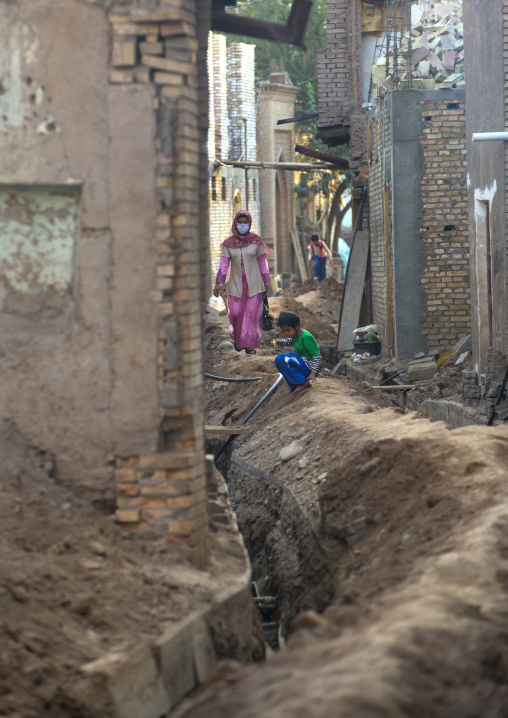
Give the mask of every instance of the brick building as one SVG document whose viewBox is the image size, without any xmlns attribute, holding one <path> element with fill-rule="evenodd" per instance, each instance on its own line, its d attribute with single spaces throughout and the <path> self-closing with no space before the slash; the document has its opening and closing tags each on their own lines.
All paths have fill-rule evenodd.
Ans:
<svg viewBox="0 0 508 718">
<path fill-rule="evenodd" d="M 267 245 L 273 252 L 273 256 L 268 259 L 273 273 L 290 275 L 298 272 L 291 236 L 296 226 L 296 216 L 294 190 L 294 172 L 280 169 L 275 171 L 269 169 L 260 171 L 259 182 L 259 193 L 261 209 L 261 233 Z M 294 107 L 298 88 L 293 85 L 286 72 L 269 75 L 268 81 L 258 84 L 257 128 L 258 148 L 258 160 L 272 162 L 292 162 L 294 158 L 294 132 L 292 124 L 277 125 L 278 120 L 285 119 L 294 116 Z"/>
<path fill-rule="evenodd" d="M 231 160 L 256 160 L 256 133 L 254 45 L 243 43 L 231 43 L 228 48 L 225 35 L 211 34 L 209 39 L 208 62 L 210 94 L 210 114 L 208 144 L 208 151 L 210 171 L 210 235 L 211 273 L 213 279 L 218 269 L 221 251 L 220 244 L 231 232 L 232 217 L 240 209 L 248 209 L 252 217 L 252 230 L 261 234 L 259 203 L 258 170 L 254 169 L 247 170 L 236 167 L 228 167 L 222 163 Z"/>
<path fill-rule="evenodd" d="M 459 337 L 470 333 L 469 288 L 469 257 L 465 144 L 465 102 L 464 89 L 428 90 L 400 90 L 387 93 L 368 115 L 370 143 L 369 160 L 370 230 L 372 319 L 380 328 L 385 349 L 399 357 L 421 351 L 442 353 L 450 349 Z"/>
<path fill-rule="evenodd" d="M 120 3 L 109 12 L 110 2 L 22 0 L 0 5 L 2 105 L 0 215 L 3 263 L 0 271 L 1 417 L 15 422 L 34 446 L 54 457 L 58 479 L 103 493 L 116 484 L 118 521 L 125 526 L 188 548 L 197 562 L 207 556 L 207 521 L 202 401 L 201 322 L 208 239 L 201 212 L 208 206 L 207 133 L 208 98 L 206 52 L 211 10 L 209 1 L 172 3 Z"/>
<path fill-rule="evenodd" d="M 368 103 L 373 52 L 383 15 L 371 17 L 373 5 L 356 0 L 329 0 L 327 7 L 327 48 L 318 54 L 319 118 L 317 136 L 331 145 L 351 141 L 353 224 L 358 212 L 361 188 L 368 183 L 368 199 L 362 216 L 363 228 L 369 231 L 370 247 L 365 316 L 380 326 L 384 353 L 401 357 L 420 352 L 441 352 L 450 349 L 458 338 L 470 332 L 469 259 L 465 146 L 465 99 L 463 90 L 446 87 L 438 90 L 395 89 L 387 92 L 373 103 Z M 371 108 L 367 111 L 361 107 L 366 103 Z"/>
<path fill-rule="evenodd" d="M 202 312 L 210 291 L 208 214 L 210 183 L 207 147 L 209 104 L 207 47 L 210 28 L 251 35 L 260 32 L 259 24 L 226 12 L 222 0 L 93 0 L 21 0 L 0 5 L 0 148 L 0 224 L 2 228 L 0 282 L 0 395 L 0 417 L 16 424 L 32 445 L 53 458 L 58 479 L 98 494 L 116 496 L 116 520 L 127 529 L 178 546 L 198 563 L 206 561 L 208 519 L 206 497 L 202 383 Z M 277 40 L 301 43 L 307 17 L 293 15 L 287 27 L 277 24 Z M 265 22 L 260 31 L 271 33 L 271 23 Z"/>
</svg>

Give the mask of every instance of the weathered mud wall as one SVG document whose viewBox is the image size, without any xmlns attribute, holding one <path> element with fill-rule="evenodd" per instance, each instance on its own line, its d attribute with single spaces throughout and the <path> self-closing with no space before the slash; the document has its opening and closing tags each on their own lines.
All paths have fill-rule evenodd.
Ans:
<svg viewBox="0 0 508 718">
<path fill-rule="evenodd" d="M 155 209 L 152 98 L 150 86 L 108 87 L 109 23 L 104 9 L 77 1 L 4 4 L 0 7 L 0 70 L 3 82 L 0 103 L 0 206 L 2 237 L 2 269 L 0 273 L 1 415 L 13 419 L 34 444 L 57 455 L 57 473 L 64 478 L 80 474 L 81 482 L 96 484 L 106 478 L 105 466 L 109 453 L 155 447 L 157 426 L 155 318 L 149 293 L 153 286 L 154 262 L 150 262 L 148 238 Z"/>
</svg>

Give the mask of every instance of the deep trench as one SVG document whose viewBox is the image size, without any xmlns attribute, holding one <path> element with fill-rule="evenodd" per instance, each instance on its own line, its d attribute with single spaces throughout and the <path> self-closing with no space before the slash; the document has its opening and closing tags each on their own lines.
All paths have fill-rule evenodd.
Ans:
<svg viewBox="0 0 508 718">
<path fill-rule="evenodd" d="M 253 595 L 263 624 L 266 643 L 275 650 L 283 646 L 293 620 L 300 612 L 311 609 L 321 613 L 333 600 L 336 551 L 328 545 L 326 550 L 293 495 L 275 475 L 265 472 L 235 456 L 235 446 L 233 441 L 215 464 L 226 482 L 230 500 L 252 565 Z M 223 438 L 208 441 L 207 452 L 214 453 L 225 443 Z M 344 550 L 337 544 L 337 551 Z"/>
</svg>

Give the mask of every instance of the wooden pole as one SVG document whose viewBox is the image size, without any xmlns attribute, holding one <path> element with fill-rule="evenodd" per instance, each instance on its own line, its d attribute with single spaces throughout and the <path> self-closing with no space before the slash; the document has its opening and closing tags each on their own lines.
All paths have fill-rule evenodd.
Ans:
<svg viewBox="0 0 508 718">
<path fill-rule="evenodd" d="M 334 155 L 307 148 L 301 145 L 297 144 L 294 149 L 298 153 L 312 157 L 320 160 L 324 162 L 331 163 L 335 165 L 341 169 L 348 170 L 349 168 L 349 160 L 342 158 L 335 157 Z"/>
</svg>

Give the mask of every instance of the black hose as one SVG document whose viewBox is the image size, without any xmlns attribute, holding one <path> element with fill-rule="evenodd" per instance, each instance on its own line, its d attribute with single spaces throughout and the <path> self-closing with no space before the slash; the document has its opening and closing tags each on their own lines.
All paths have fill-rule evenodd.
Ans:
<svg viewBox="0 0 508 718">
<path fill-rule="evenodd" d="M 363 186 L 362 195 L 353 233 L 350 248 L 349 260 L 347 264 L 343 282 L 343 285 L 338 325 L 336 345 L 336 361 L 338 361 L 338 352 L 337 350 L 339 341 L 340 333 L 343 311 L 345 294 L 349 270 L 351 262 L 354 243 L 357 232 L 365 198 L 367 191 L 367 187 Z"/>
<path fill-rule="evenodd" d="M 213 375 L 207 373 L 203 373 L 205 377 L 213 380 L 228 382 L 240 382 L 261 381 L 264 377 L 246 378 L 231 378 L 221 377 Z"/>
<path fill-rule="evenodd" d="M 503 380 L 499 394 L 495 403 L 493 407 L 486 426 L 491 426 L 494 420 L 496 406 L 497 407 L 501 401 L 503 395 L 505 390 L 508 379 L 508 364 L 507 364 Z"/>
<path fill-rule="evenodd" d="M 387 384 L 387 383 L 406 371 L 406 369 L 403 369 L 401 370 L 389 377 L 379 384 L 379 386 L 383 386 Z"/>
<path fill-rule="evenodd" d="M 255 406 L 250 411 L 246 416 L 240 423 L 240 426 L 245 424 L 260 407 L 264 402 L 267 399 L 273 394 L 283 379 L 282 374 L 279 374 L 278 378 L 272 386 Z M 226 441 L 213 457 L 216 462 L 218 459 L 238 434 L 231 434 Z"/>
</svg>

